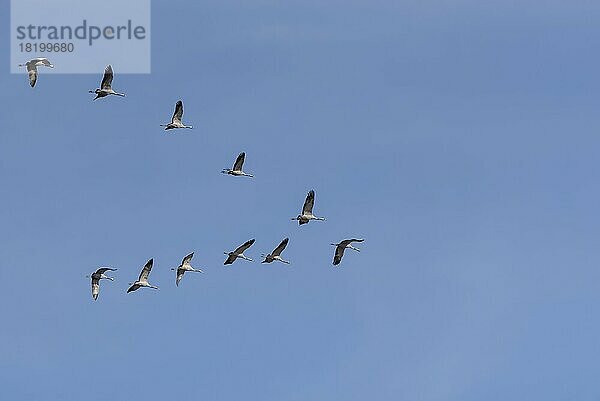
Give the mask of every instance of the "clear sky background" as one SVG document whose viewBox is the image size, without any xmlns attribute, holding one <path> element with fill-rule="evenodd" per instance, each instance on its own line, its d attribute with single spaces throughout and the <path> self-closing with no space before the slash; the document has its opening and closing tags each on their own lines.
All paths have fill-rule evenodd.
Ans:
<svg viewBox="0 0 600 401">
<path fill-rule="evenodd" d="M 15 400 L 243 400 L 252 401 L 357 400 L 497 401 L 518 400 L 597 400 L 600 396 L 597 374 L 600 367 L 599 145 L 600 3 L 591 1 L 346 1 L 242 2 L 154 0 L 152 14 L 152 75 L 120 75 L 116 60 L 114 87 L 129 97 L 90 101 L 102 75 L 52 75 L 42 70 L 35 90 L 29 87 L 26 74 L 9 75 L 8 51 L 0 53 L 2 69 L 0 149 L 0 398 Z M 253 237 L 257 242 L 246 254 L 256 259 L 288 235 L 291 241 L 284 254 L 293 265 L 239 262 L 223 268 L 224 252 Z M 85 275 L 106 264 L 118 268 L 115 282 L 103 281 L 99 301 L 93 302 Z M 332 268 L 332 243 L 351 236 L 365 237 L 361 253 L 347 252 L 340 268 Z M 310 188 L 316 191 L 315 213 L 328 219 L 300 227 L 292 221 Z M 195 130 L 165 134 L 157 124 L 168 122 L 176 99 L 185 101 L 185 119 Z M 194 266 L 205 269 L 205 275 L 188 274 L 178 289 L 171 269 L 189 251 L 195 251 Z M 124 293 L 151 256 L 156 262 L 150 280 L 162 289 Z M 247 151 L 246 169 L 257 176 L 254 180 L 224 176 L 220 170 L 231 165 L 239 151 Z M 4 41 L 8 43 L 8 1 L 0 5 Z"/>
</svg>

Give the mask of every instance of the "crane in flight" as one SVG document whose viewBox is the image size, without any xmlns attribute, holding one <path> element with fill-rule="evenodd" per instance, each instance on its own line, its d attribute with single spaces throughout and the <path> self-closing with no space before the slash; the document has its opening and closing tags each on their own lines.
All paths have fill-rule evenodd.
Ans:
<svg viewBox="0 0 600 401">
<path fill-rule="evenodd" d="M 174 113 L 172 117 L 171 122 L 167 124 L 163 124 L 159 125 L 166 128 L 163 128 L 166 130 L 184 128 L 191 129 L 194 127 L 183 124 L 182 119 L 184 111 L 182 101 L 178 100 L 176 103 Z"/>
<path fill-rule="evenodd" d="M 280 254 L 281 254 L 288 244 L 289 240 L 289 238 L 284 238 L 281 242 L 271 253 L 266 255 L 261 255 L 266 258 L 260 263 L 271 263 L 276 260 L 281 262 L 283 263 L 290 264 L 290 262 L 285 260 L 281 258 Z"/>
<path fill-rule="evenodd" d="M 332 243 L 331 245 L 336 247 L 333 261 L 333 265 L 337 266 L 340 264 L 346 248 L 352 249 L 359 252 L 361 250 L 351 245 L 354 242 L 363 242 L 365 239 L 347 239 L 337 243 Z"/>
<path fill-rule="evenodd" d="M 302 213 L 296 217 L 290 220 L 298 220 L 299 225 L 306 224 L 310 222 L 310 220 L 320 220 L 324 221 L 326 219 L 322 217 L 316 217 L 313 213 L 313 209 L 315 198 L 315 194 L 314 190 L 310 190 L 307 195 L 302 209 Z"/>
<path fill-rule="evenodd" d="M 100 88 L 94 90 L 90 90 L 89 93 L 95 93 L 96 97 L 93 100 L 111 95 L 117 95 L 115 96 L 125 97 L 125 94 L 115 92 L 112 88 L 112 83 L 114 75 L 113 70 L 111 65 L 109 65 L 105 68 L 103 78 L 101 82 Z"/>
<path fill-rule="evenodd" d="M 221 173 L 236 176 L 240 176 L 253 177 L 253 175 L 251 174 L 245 173 L 243 170 L 243 166 L 245 159 L 245 152 L 241 152 L 237 157 L 234 164 L 232 169 L 223 169 Z"/>
<path fill-rule="evenodd" d="M 115 279 L 104 274 L 108 271 L 115 271 L 118 269 L 107 267 L 99 267 L 95 272 L 88 276 L 85 277 L 91 278 L 91 286 L 92 296 L 94 300 L 98 300 L 97 299 L 99 295 L 100 284 L 100 280 L 105 279 L 112 281 Z"/>
<path fill-rule="evenodd" d="M 33 88 L 37 81 L 38 75 L 37 66 L 43 66 L 51 68 L 54 68 L 54 65 L 46 58 L 35 58 L 23 64 L 19 64 L 19 67 L 26 67 L 28 73 L 30 86 Z"/>
<path fill-rule="evenodd" d="M 152 269 L 153 265 L 153 259 L 150 259 L 144 266 L 140 273 L 138 280 L 133 283 L 129 283 L 130 286 L 126 293 L 129 293 L 135 291 L 140 288 L 145 287 L 154 289 L 158 290 L 159 288 L 155 286 L 149 284 L 148 277 Z"/>
<path fill-rule="evenodd" d="M 246 251 L 249 247 L 253 245 L 256 239 L 252 239 L 245 242 L 245 243 L 241 245 L 232 252 L 224 252 L 224 254 L 228 255 L 228 257 L 224 263 L 224 265 L 228 265 L 233 263 L 237 258 L 245 259 L 246 260 L 251 261 L 253 260 L 249 258 L 244 255 L 244 251 Z"/>
<path fill-rule="evenodd" d="M 186 271 L 195 272 L 199 272 L 203 273 L 202 269 L 196 269 L 191 266 L 191 261 L 195 253 L 193 252 L 184 257 L 180 265 L 176 268 L 172 268 L 171 270 L 176 272 L 176 286 L 178 286 L 180 281 L 182 280 Z"/>
</svg>

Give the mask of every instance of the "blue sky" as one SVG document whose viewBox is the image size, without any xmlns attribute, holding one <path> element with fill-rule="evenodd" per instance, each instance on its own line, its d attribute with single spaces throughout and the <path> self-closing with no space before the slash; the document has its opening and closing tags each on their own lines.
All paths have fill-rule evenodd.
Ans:
<svg viewBox="0 0 600 401">
<path fill-rule="evenodd" d="M 0 150 L 0 261 L 0 370 L 2 398 L 25 400 L 103 400 L 142 399 L 295 401 L 300 400 L 598 400 L 600 390 L 596 377 L 600 358 L 598 218 L 599 81 L 600 7 L 596 2 L 368 1 L 238 2 L 154 1 L 152 12 L 152 75 L 119 75 L 118 62 L 110 59 L 116 73 L 114 87 L 129 96 L 92 102 L 87 90 L 96 88 L 101 75 L 41 75 L 35 90 L 28 86 L 26 74 L 10 76 L 8 54 L 0 54 L 3 69 Z M 256 259 L 288 235 L 291 266 L 239 262 L 225 269 L 223 253 L 250 238 L 258 239 L 247 255 Z M 115 283 L 103 282 L 99 301 L 92 301 L 86 275 L 102 264 L 118 267 Z M 361 253 L 348 253 L 339 269 L 331 267 L 332 242 L 351 236 L 365 237 Z M 183 99 L 192 131 L 165 134 L 158 125 L 168 120 L 177 99 Z M 315 213 L 328 219 L 300 227 L 292 221 L 310 188 L 316 191 Z M 150 256 L 157 261 L 150 280 L 162 289 L 124 293 Z M 195 251 L 194 265 L 207 273 L 187 276 L 178 289 L 171 271 L 189 251 Z M 257 176 L 252 180 L 220 175 L 240 151 L 247 151 L 246 169 Z M 8 3 L 2 2 L 0 13 L 8 34 Z"/>
</svg>

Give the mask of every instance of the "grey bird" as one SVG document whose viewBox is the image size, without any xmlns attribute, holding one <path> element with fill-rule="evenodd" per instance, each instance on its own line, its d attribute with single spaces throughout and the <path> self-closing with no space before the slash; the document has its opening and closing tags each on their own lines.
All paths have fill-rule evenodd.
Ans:
<svg viewBox="0 0 600 401">
<path fill-rule="evenodd" d="M 88 276 L 85 277 L 91 278 L 91 286 L 92 296 L 94 300 L 98 300 L 97 299 L 99 295 L 100 284 L 100 280 L 105 279 L 112 281 L 115 279 L 104 274 L 108 271 L 115 271 L 118 269 L 107 267 L 99 267 L 95 272 Z"/>
<path fill-rule="evenodd" d="M 283 259 L 282 259 L 280 255 L 286 247 L 289 241 L 289 238 L 284 238 L 281 242 L 271 253 L 266 255 L 261 255 L 266 258 L 260 263 L 271 263 L 274 261 L 279 261 L 283 263 L 290 264 L 290 262 Z"/>
<path fill-rule="evenodd" d="M 135 291 L 140 288 L 145 287 L 155 289 L 160 289 L 157 287 L 149 284 L 148 277 L 152 269 L 153 265 L 153 259 L 150 259 L 144 266 L 139 276 L 138 280 L 133 283 L 129 283 L 130 286 L 126 293 L 129 293 Z"/>
<path fill-rule="evenodd" d="M 203 273 L 202 269 L 196 269 L 191 266 L 191 261 L 195 252 L 193 252 L 184 257 L 180 265 L 176 268 L 171 268 L 172 271 L 176 271 L 176 285 L 178 286 L 180 281 L 182 280 L 186 271 L 193 272 L 199 272 Z"/>
<path fill-rule="evenodd" d="M 324 221 L 326 219 L 322 217 L 316 217 L 313 213 L 313 209 L 315 198 L 315 194 L 314 190 L 310 190 L 307 195 L 302 209 L 302 213 L 295 217 L 290 220 L 298 220 L 299 225 L 306 224 L 310 222 L 310 220 L 320 220 Z"/>
<path fill-rule="evenodd" d="M 333 262 L 335 266 L 339 265 L 341 261 L 344 254 L 345 249 L 348 248 L 359 252 L 361 250 L 351 245 L 354 242 L 363 242 L 365 239 L 347 239 L 337 243 L 332 243 L 331 246 L 336 246 L 335 251 Z"/>
<path fill-rule="evenodd" d="M 251 174 L 245 173 L 243 170 L 243 166 L 245 159 L 245 152 L 241 152 L 237 157 L 232 169 L 223 169 L 221 173 L 236 176 L 240 176 L 253 177 L 253 175 Z"/>
<path fill-rule="evenodd" d="M 244 255 L 244 251 L 246 251 L 249 247 L 253 245 L 256 239 L 252 239 L 245 242 L 245 243 L 241 245 L 232 252 L 224 252 L 224 254 L 228 255 L 228 257 L 224 263 L 224 265 L 228 265 L 233 263 L 237 258 L 245 259 L 246 260 L 251 261 L 253 260 L 249 258 Z"/>
<path fill-rule="evenodd" d="M 28 72 L 30 86 L 33 88 L 37 81 L 38 75 L 37 66 L 43 66 L 51 68 L 54 68 L 54 65 L 50 63 L 50 61 L 46 58 L 35 58 L 23 64 L 19 64 L 19 67 L 26 67 Z"/>
<path fill-rule="evenodd" d="M 163 129 L 168 130 L 172 129 L 185 128 L 191 129 L 194 127 L 183 124 L 182 119 L 184 111 L 183 108 L 183 104 L 181 100 L 178 100 L 176 103 L 174 113 L 172 117 L 171 122 L 167 124 L 163 124 L 159 125 L 166 128 Z"/>
<path fill-rule="evenodd" d="M 96 97 L 93 100 L 111 95 L 119 96 L 121 97 L 125 97 L 125 94 L 115 92 L 112 88 L 112 83 L 114 75 L 113 70 L 111 65 L 109 65 L 105 68 L 102 81 L 100 87 L 94 90 L 90 90 L 89 93 L 95 93 Z"/>
</svg>

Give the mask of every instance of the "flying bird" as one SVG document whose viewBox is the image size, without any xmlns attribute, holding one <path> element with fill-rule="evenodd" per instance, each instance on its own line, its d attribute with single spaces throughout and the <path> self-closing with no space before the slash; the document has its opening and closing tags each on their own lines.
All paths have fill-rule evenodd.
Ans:
<svg viewBox="0 0 600 401">
<path fill-rule="evenodd" d="M 249 258 L 244 255 L 243 252 L 247 250 L 248 248 L 254 244 L 255 240 L 256 239 L 251 239 L 241 245 L 232 252 L 224 252 L 224 254 L 228 255 L 228 257 L 224 263 L 224 265 L 232 264 L 237 258 L 241 258 L 249 261 L 253 260 Z"/>
<path fill-rule="evenodd" d="M 176 271 L 176 285 L 178 286 L 179 282 L 182 280 L 184 275 L 186 271 L 195 272 L 204 272 L 200 269 L 194 269 L 191 265 L 191 259 L 193 258 L 194 252 L 191 253 L 184 257 L 180 265 L 176 268 L 172 268 L 171 270 Z"/>
<path fill-rule="evenodd" d="M 113 66 L 109 65 L 105 68 L 103 77 L 100 89 L 90 90 L 89 93 L 95 93 L 96 97 L 93 100 L 111 95 L 114 95 L 124 97 L 125 94 L 115 92 L 112 88 L 112 83 L 114 74 L 113 73 L 112 67 Z"/>
<path fill-rule="evenodd" d="M 322 217 L 318 217 L 314 216 L 312 211 L 314 206 L 315 194 L 314 190 L 310 190 L 308 193 L 303 206 L 302 213 L 296 217 L 290 220 L 298 220 L 299 225 L 309 223 L 310 220 L 326 220 Z"/>
<path fill-rule="evenodd" d="M 91 276 L 86 276 L 87 278 L 91 278 L 91 284 L 92 296 L 94 300 L 97 300 L 99 294 L 100 284 L 100 279 L 107 279 L 114 282 L 114 278 L 104 275 L 108 271 L 115 271 L 118 269 L 107 267 L 101 267 L 91 274 Z"/>
<path fill-rule="evenodd" d="M 330 244 L 333 246 L 336 246 L 335 251 L 333 262 L 333 265 L 339 265 L 341 261 L 344 254 L 345 249 L 348 248 L 359 252 L 361 250 L 351 245 L 354 242 L 363 242 L 365 239 L 346 239 L 336 244 L 334 243 Z"/>
<path fill-rule="evenodd" d="M 19 64 L 19 67 L 26 67 L 28 72 L 30 86 L 33 88 L 36 83 L 38 75 L 37 66 L 43 66 L 51 68 L 54 68 L 54 65 L 50 63 L 50 61 L 46 58 L 35 58 L 23 64 Z"/>
<path fill-rule="evenodd" d="M 183 104 L 181 100 L 178 100 L 175 106 L 175 110 L 170 123 L 166 124 L 167 125 L 162 124 L 159 126 L 165 127 L 165 130 L 180 128 L 185 128 L 192 129 L 192 126 L 188 126 L 182 123 L 183 112 L 184 112 L 183 108 Z"/>
<path fill-rule="evenodd" d="M 237 157 L 232 169 L 224 169 L 223 168 L 222 173 L 231 175 L 236 176 L 240 176 L 253 177 L 253 175 L 251 174 L 245 173 L 243 170 L 243 166 L 245 159 L 245 152 L 241 152 Z"/>
<path fill-rule="evenodd" d="M 142 270 L 137 281 L 133 283 L 129 283 L 130 287 L 127 291 L 127 293 L 134 291 L 142 287 L 146 287 L 156 289 L 158 290 L 159 288 L 148 283 L 148 277 L 150 273 L 153 266 L 153 259 L 150 259 L 145 265 Z"/>
<path fill-rule="evenodd" d="M 287 264 L 290 264 L 290 262 L 282 259 L 280 255 L 286 247 L 289 241 L 289 237 L 282 240 L 282 241 L 270 254 L 266 255 L 262 255 L 266 259 L 260 263 L 270 263 L 276 260 Z"/>
</svg>

